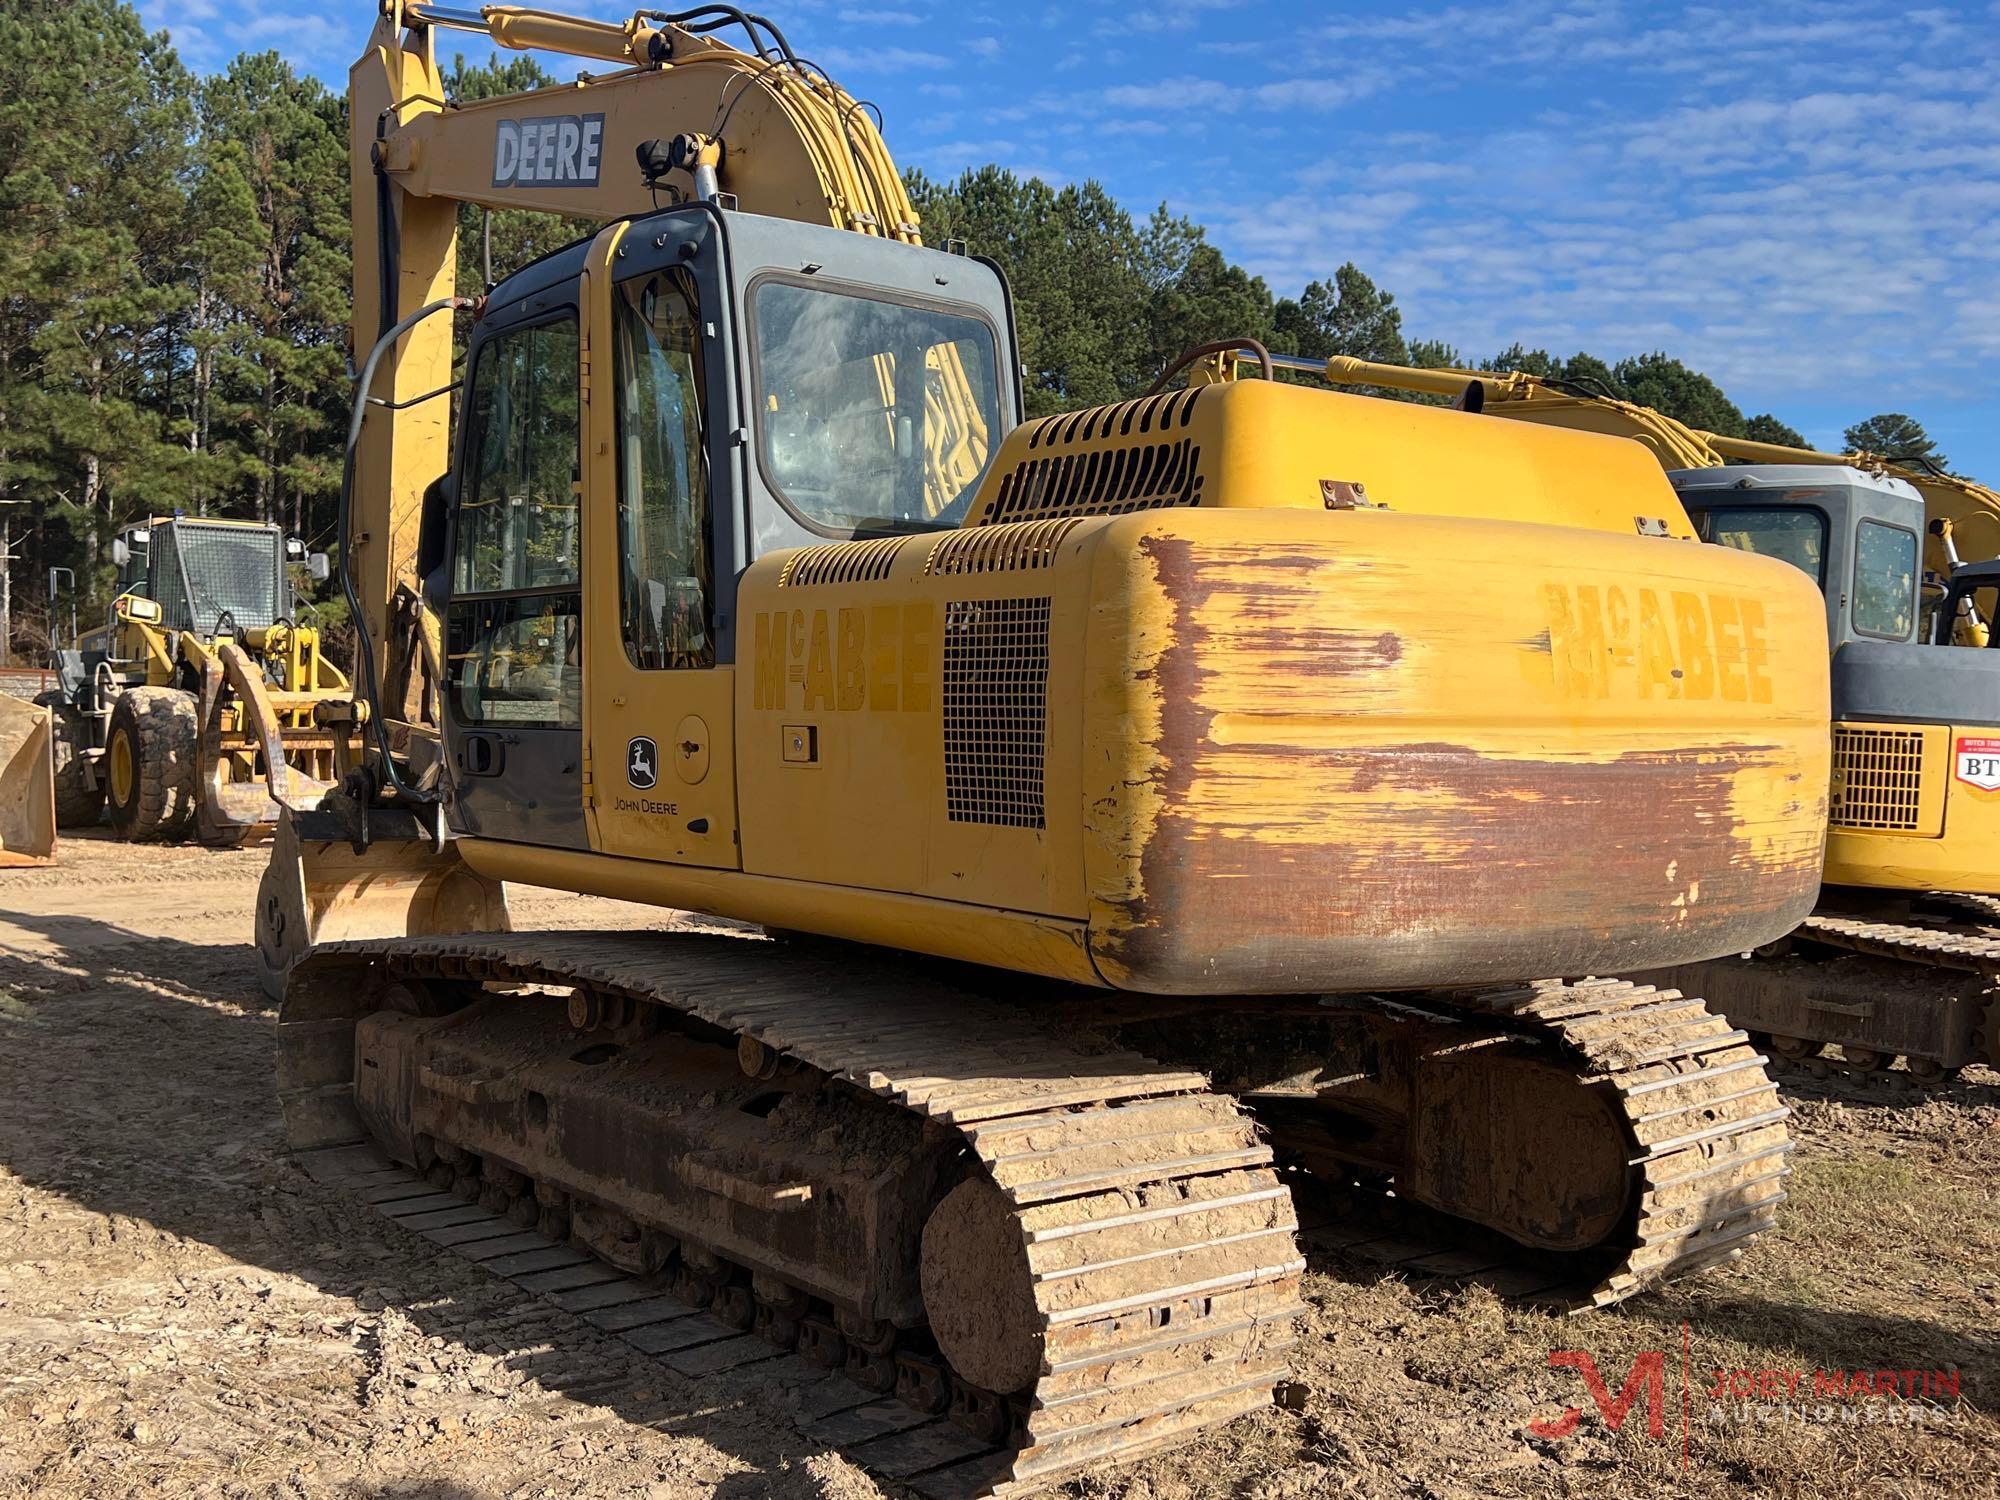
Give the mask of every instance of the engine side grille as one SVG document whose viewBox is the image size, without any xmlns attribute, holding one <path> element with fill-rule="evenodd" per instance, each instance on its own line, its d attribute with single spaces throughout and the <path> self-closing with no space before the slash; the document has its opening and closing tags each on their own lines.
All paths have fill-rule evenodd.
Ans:
<svg viewBox="0 0 2000 1500">
<path fill-rule="evenodd" d="M 1003 478 L 982 525 L 1070 516 L 1119 515 L 1142 510 L 1199 505 L 1204 479 L 1200 469 L 1201 449 L 1184 436 L 1175 441 L 1047 456 L 1024 462 Z"/>
<path fill-rule="evenodd" d="M 878 538 L 866 541 L 829 543 L 806 548 L 795 554 L 785 565 L 779 580 L 779 587 L 798 587 L 834 583 L 876 582 L 888 578 L 897 554 L 908 538 Z"/>
<path fill-rule="evenodd" d="M 1913 731 L 1835 726 L 1833 740 L 1833 797 L 1830 821 L 1834 827 L 1879 831 L 1917 831 L 1921 823 L 1920 803 L 1924 761 L 1922 733 Z"/>
<path fill-rule="evenodd" d="M 1064 446 L 1079 442 L 1100 442 L 1115 437 L 1126 438 L 1190 426 L 1198 403 L 1211 387 L 1191 387 L 1181 390 L 1055 415 L 1029 424 L 1026 429 L 1030 449 Z"/>
<path fill-rule="evenodd" d="M 947 811 L 949 821 L 1038 829 L 1045 827 L 1044 770 L 1051 601 L 1050 597 L 953 601 L 946 603 L 943 660 L 943 716 Z"/>
<path fill-rule="evenodd" d="M 1059 520 L 961 530 L 948 535 L 932 549 L 925 566 L 926 575 L 968 575 L 1039 569 L 1053 566 L 1061 543 L 1080 522 L 1079 517 Z"/>
</svg>

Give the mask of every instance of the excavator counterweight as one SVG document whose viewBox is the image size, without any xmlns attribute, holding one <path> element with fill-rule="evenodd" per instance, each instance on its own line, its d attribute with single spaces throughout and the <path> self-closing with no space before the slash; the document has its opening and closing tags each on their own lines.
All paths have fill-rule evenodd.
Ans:
<svg viewBox="0 0 2000 1500">
<path fill-rule="evenodd" d="M 1834 455 L 1716 435 L 1610 395 L 1521 373 L 1418 370 L 1340 357 L 1321 362 L 1273 356 L 1283 366 L 1337 382 L 1452 397 L 1463 407 L 1510 421 L 1629 437 L 1663 465 L 1704 540 L 1730 549 L 1781 557 L 1821 586 L 1832 658 L 1833 772 L 1823 905 L 1790 937 L 1747 958 L 1674 967 L 1645 977 L 1697 989 L 1782 1056 L 1807 1069 L 1942 1085 L 1969 1062 L 2000 1066 L 2000 760 L 2000 655 L 1989 655 L 2000 592 L 2000 496 L 1979 483 L 1923 466 L 1864 454 Z"/>
</svg>

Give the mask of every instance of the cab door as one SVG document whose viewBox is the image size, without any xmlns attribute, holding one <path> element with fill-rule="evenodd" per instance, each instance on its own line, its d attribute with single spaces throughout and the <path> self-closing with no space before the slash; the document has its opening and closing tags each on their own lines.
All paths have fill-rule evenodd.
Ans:
<svg viewBox="0 0 2000 1500">
<path fill-rule="evenodd" d="M 736 564 L 729 464 L 736 458 L 726 441 L 727 327 L 715 268 L 719 234 L 708 214 L 690 213 L 607 227 L 593 244 L 585 274 L 587 406 L 585 462 L 589 585 L 583 602 L 590 668 L 587 679 L 588 784 L 585 795 L 594 848 L 622 856 L 715 868 L 739 868 L 733 723 L 733 650 L 729 626 Z"/>
<path fill-rule="evenodd" d="M 573 284 L 490 314 L 473 346 L 450 541 L 449 597 L 445 613 L 446 683 L 445 734 L 452 765 L 453 825 L 474 836 L 560 847 L 588 847 L 582 800 L 583 621 L 582 614 L 583 515 L 580 501 L 581 331 Z"/>
</svg>

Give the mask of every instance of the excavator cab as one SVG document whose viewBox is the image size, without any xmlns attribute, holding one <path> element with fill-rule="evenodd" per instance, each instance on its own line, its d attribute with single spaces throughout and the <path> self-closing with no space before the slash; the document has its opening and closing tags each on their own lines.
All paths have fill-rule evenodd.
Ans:
<svg viewBox="0 0 2000 1500">
<path fill-rule="evenodd" d="M 1904 890 L 1996 891 L 1990 851 L 2000 830 L 2000 778 L 1985 771 L 2000 746 L 2000 659 L 1939 650 L 1929 644 L 1939 619 L 1955 619 L 1957 594 L 1945 613 L 1923 609 L 1925 500 L 1908 481 L 1855 468 L 1806 465 L 1755 465 L 1677 472 L 1670 477 L 1702 536 L 1710 542 L 1783 558 L 1815 578 L 1824 594 L 1832 656 L 1834 766 L 1826 880 L 1832 886 Z"/>
<path fill-rule="evenodd" d="M 2000 560 L 1961 564 L 1942 585 L 1935 607 L 1926 614 L 1926 635 L 1933 644 L 1980 647 L 2000 645 L 2000 635 L 1995 635 L 1996 610 L 2000 610 Z"/>
<path fill-rule="evenodd" d="M 495 289 L 471 339 L 453 467 L 423 531 L 439 545 L 418 562 L 445 641 L 442 732 L 455 790 L 448 817 L 454 832 L 528 844 L 735 869 L 740 857 L 730 664 L 751 654 L 739 627 L 738 580 L 765 553 L 857 538 L 898 538 L 957 526 L 1020 405 L 1005 283 L 991 265 L 960 255 L 701 205 L 618 223 L 521 271 Z"/>
</svg>

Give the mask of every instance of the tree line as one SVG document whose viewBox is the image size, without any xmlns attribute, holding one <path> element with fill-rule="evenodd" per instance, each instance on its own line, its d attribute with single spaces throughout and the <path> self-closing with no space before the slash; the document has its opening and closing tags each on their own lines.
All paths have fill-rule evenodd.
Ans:
<svg viewBox="0 0 2000 1500">
<path fill-rule="evenodd" d="M 345 100 L 271 52 L 241 55 L 216 74 L 194 75 L 124 0 L 72 0 L 63 6 L 8 6 L 0 16 L 0 556 L 7 557 L 15 659 L 35 661 L 49 646 L 49 569 L 73 569 L 87 621 L 109 596 L 111 537 L 132 521 L 170 512 L 272 521 L 318 549 L 332 540 L 351 373 L 347 333 L 351 269 Z M 960 239 L 1001 262 L 1014 288 L 1031 415 L 1136 395 L 1184 348 L 1212 339 L 1254 336 L 1278 351 L 1445 368 L 1467 364 L 1450 344 L 1408 336 L 1396 299 L 1351 262 L 1287 298 L 1230 261 L 1197 224 L 1162 207 L 1141 223 L 1094 181 L 1056 188 L 988 165 L 946 183 L 908 174 L 929 242 Z M 1799 446 L 1802 437 L 1770 414 L 1744 415 L 1713 380 L 1660 352 L 1608 362 L 1583 352 L 1564 359 L 1517 345 L 1473 364 L 1534 372 L 1647 404 L 1704 429 Z M 483 238 L 490 229 L 495 276 L 573 238 L 582 228 L 541 214 L 476 212 L 461 211 L 460 291 L 483 290 Z M 460 57 L 446 75 L 453 96 L 472 100 L 553 82 L 530 58 L 472 65 Z M 1910 417 L 1888 414 L 1849 431 L 1851 445 L 1943 460 Z"/>
</svg>

